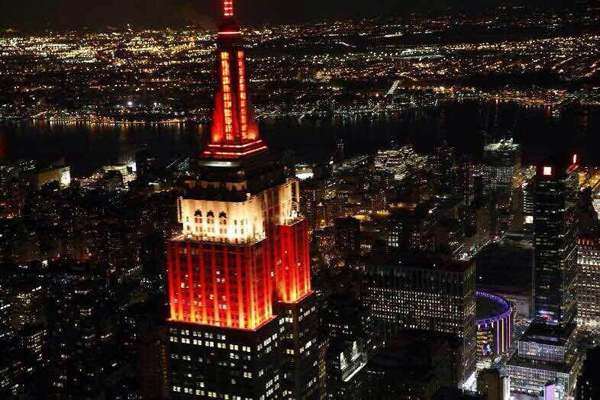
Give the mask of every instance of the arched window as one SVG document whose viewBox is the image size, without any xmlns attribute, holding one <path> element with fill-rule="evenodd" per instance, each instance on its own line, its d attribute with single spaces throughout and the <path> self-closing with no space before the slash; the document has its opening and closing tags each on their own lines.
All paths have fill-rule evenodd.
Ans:
<svg viewBox="0 0 600 400">
<path fill-rule="evenodd" d="M 195 223 L 197 224 L 201 224 L 202 222 L 202 212 L 199 210 L 198 209 L 195 213 Z"/>
<path fill-rule="evenodd" d="M 222 235 L 226 234 L 227 228 L 226 230 L 227 220 L 227 216 L 225 212 L 221 212 L 219 215 L 219 219 L 220 229 L 219 233 Z"/>
<path fill-rule="evenodd" d="M 209 226 L 208 228 L 208 232 L 210 233 L 214 233 L 214 213 L 211 211 L 210 210 L 207 214 L 207 222 Z"/>
</svg>

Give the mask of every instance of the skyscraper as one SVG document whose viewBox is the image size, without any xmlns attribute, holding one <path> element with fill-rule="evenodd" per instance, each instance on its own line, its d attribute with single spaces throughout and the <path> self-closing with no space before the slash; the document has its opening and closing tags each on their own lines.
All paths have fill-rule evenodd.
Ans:
<svg viewBox="0 0 600 400">
<path fill-rule="evenodd" d="M 577 314 L 578 326 L 588 329 L 596 329 L 600 327 L 600 240 L 595 239 L 579 238 L 578 257 L 578 272 L 579 276 L 577 288 Z"/>
<path fill-rule="evenodd" d="M 582 369 L 582 374 L 578 377 L 577 392 L 576 400 L 591 400 L 600 398 L 600 376 L 598 372 L 600 369 L 600 348 L 589 349 L 587 355 L 586 360 Z"/>
<path fill-rule="evenodd" d="M 489 194 L 493 203 L 493 214 L 491 232 L 496 236 L 500 236 L 509 228 L 513 212 L 513 194 L 515 183 L 521 175 L 520 146 L 514 143 L 512 140 L 503 140 L 486 146 L 483 153 L 484 171 L 489 188 Z"/>
<path fill-rule="evenodd" d="M 479 373 L 477 381 L 477 387 L 478 391 L 484 394 L 486 399 L 491 400 L 510 400 L 510 378 L 498 369 L 485 369 Z"/>
<path fill-rule="evenodd" d="M 335 241 L 336 249 L 344 256 L 360 255 L 360 221 L 352 217 L 345 218 L 336 218 L 334 223 L 335 225 Z"/>
<path fill-rule="evenodd" d="M 534 321 L 518 342 L 518 350 L 509 361 L 508 366 L 513 391 L 536 395 L 542 392 L 549 382 L 554 382 L 561 397 L 570 395 L 574 388 L 577 374 L 581 366 L 581 360 L 575 341 L 576 333 L 575 318 L 577 306 L 576 298 L 577 266 L 577 217 L 576 208 L 578 192 L 578 161 L 575 155 L 569 158 L 562 156 L 553 158 L 537 166 L 534 197 L 534 254 L 533 287 Z"/>
<path fill-rule="evenodd" d="M 573 156 L 572 163 L 566 163 L 562 158 L 538 165 L 535 184 L 534 235 L 534 290 L 533 297 L 535 318 L 547 324 L 565 326 L 571 324 L 576 314 L 576 285 L 577 263 L 577 216 L 576 211 L 578 191 L 577 156 Z"/>
<path fill-rule="evenodd" d="M 403 332 L 395 337 L 376 353 L 365 368 L 364 387 L 364 399 L 431 399 L 436 392 L 442 387 L 457 387 L 461 378 L 460 372 L 462 340 L 454 335 L 428 331 L 415 330 Z"/>
<path fill-rule="evenodd" d="M 199 158 L 197 176 L 186 183 L 184 193 L 178 200 L 178 219 L 183 225 L 183 233 L 168 242 L 168 270 L 170 310 L 169 328 L 170 396 L 174 398 L 193 396 L 238 399 L 313 398 L 317 395 L 318 349 L 316 341 L 316 308 L 310 278 L 307 222 L 299 213 L 299 186 L 297 180 L 286 177 L 285 170 L 260 138 L 247 93 L 245 58 L 240 29 L 235 20 L 232 0 L 223 0 L 223 16 L 218 35 L 219 86 L 216 91 L 214 112 L 210 140 Z"/>
<path fill-rule="evenodd" d="M 373 260 L 366 265 L 366 279 L 363 298 L 372 315 L 375 331 L 384 341 L 388 341 L 404 330 L 423 330 L 451 334 L 457 336 L 462 343 L 460 369 L 460 382 L 466 385 L 474 376 L 476 365 L 476 322 L 475 318 L 476 300 L 476 267 L 474 262 L 458 261 L 434 257 L 416 256 L 407 256 L 400 259 Z"/>
<path fill-rule="evenodd" d="M 363 370 L 368 358 L 368 354 L 372 345 L 371 319 L 367 309 L 357 297 L 347 291 L 340 294 L 334 293 L 327 298 L 327 305 L 323 313 L 322 325 L 327 331 L 326 365 L 327 380 L 326 389 L 328 399 L 362 399 L 362 392 Z"/>
</svg>

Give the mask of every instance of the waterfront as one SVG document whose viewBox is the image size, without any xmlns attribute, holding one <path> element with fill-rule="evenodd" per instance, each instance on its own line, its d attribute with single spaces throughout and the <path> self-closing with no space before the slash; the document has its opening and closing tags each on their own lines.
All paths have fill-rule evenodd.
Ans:
<svg viewBox="0 0 600 400">
<path fill-rule="evenodd" d="M 548 150 L 559 146 L 580 148 L 584 163 L 600 161 L 600 155 L 594 151 L 600 144 L 600 110 L 574 107 L 565 110 L 558 116 L 543 108 L 525 108 L 512 104 L 502 104 L 465 102 L 444 104 L 436 108 L 392 114 L 381 114 L 351 118 L 290 118 L 264 119 L 260 121 L 262 133 L 271 148 L 277 151 L 293 150 L 298 160 L 309 161 L 321 161 L 329 156 L 339 140 L 344 142 L 347 156 L 388 146 L 392 140 L 402 143 L 413 143 L 418 151 L 426 152 L 444 139 L 459 152 L 478 156 L 481 152 L 486 135 L 489 140 L 511 136 L 522 145 L 524 162 L 533 162 L 543 157 Z M 100 125 L 78 124 L 18 123 L 0 125 L 0 157 L 6 160 L 34 159 L 43 163 L 54 161 L 63 157 L 76 176 L 87 175 L 99 167 L 146 147 L 164 166 L 177 157 L 196 156 L 208 131 L 205 125 L 187 124 L 157 125 Z"/>
</svg>

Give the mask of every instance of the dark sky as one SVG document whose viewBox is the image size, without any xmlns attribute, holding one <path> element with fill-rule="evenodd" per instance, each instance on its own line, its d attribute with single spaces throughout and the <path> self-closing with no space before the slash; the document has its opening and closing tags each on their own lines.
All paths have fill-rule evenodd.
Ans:
<svg viewBox="0 0 600 400">
<path fill-rule="evenodd" d="M 219 4 L 219 0 L 0 0 L 0 28 L 43 29 L 47 27 L 63 28 L 98 27 L 131 23 L 137 26 L 154 26 L 179 25 L 188 22 L 199 24 L 210 24 Z M 511 5 L 534 4 L 543 7 L 572 5 L 576 0 L 278 0 L 237 0 L 240 17 L 247 23 L 299 21 L 334 16 L 362 16 L 376 14 L 400 14 L 411 11 L 438 10 L 446 8 L 457 10 L 469 10 L 485 7 L 494 7 L 502 4 Z"/>
</svg>

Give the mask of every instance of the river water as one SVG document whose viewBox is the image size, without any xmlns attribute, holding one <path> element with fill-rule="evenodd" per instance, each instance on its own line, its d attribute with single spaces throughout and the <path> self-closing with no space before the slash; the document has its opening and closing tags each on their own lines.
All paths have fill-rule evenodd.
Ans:
<svg viewBox="0 0 600 400">
<path fill-rule="evenodd" d="M 426 152 L 442 141 L 446 141 L 461 153 L 480 155 L 485 141 L 505 137 L 512 137 L 522 145 L 524 162 L 534 162 L 555 149 L 571 149 L 582 155 L 584 164 L 600 164 L 600 110 L 575 108 L 566 110 L 559 116 L 553 116 L 549 109 L 520 107 L 514 104 L 505 104 L 465 102 L 446 104 L 434 109 L 415 110 L 392 114 L 353 117 L 303 118 L 280 118 L 260 121 L 262 135 L 272 149 L 279 151 L 293 150 L 300 161 L 318 161 L 327 159 L 340 139 L 344 142 L 347 155 L 370 151 L 387 146 L 393 141 L 400 143 L 413 143 L 418 151 Z M 63 158 L 72 168 L 74 176 L 85 175 L 104 165 L 131 154 L 137 149 L 146 148 L 164 164 L 178 157 L 198 154 L 209 131 L 206 126 L 194 124 L 172 125 L 103 125 L 31 123 L 0 124 L 0 160 L 11 161 L 22 159 L 34 159 L 44 163 Z"/>
</svg>

